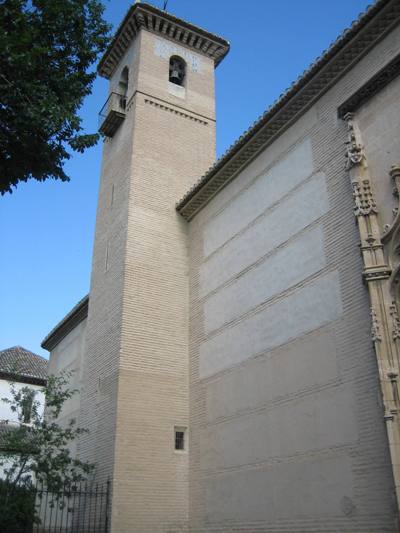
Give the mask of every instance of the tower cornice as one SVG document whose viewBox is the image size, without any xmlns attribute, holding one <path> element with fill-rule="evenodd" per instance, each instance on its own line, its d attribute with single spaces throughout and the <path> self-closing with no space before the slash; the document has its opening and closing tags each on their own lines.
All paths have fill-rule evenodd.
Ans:
<svg viewBox="0 0 400 533">
<path fill-rule="evenodd" d="M 155 33 L 176 43 L 187 47 L 214 60 L 216 67 L 229 51 L 230 46 L 228 41 L 203 29 L 193 25 L 166 12 L 160 10 L 149 4 L 143 3 L 135 3 L 128 11 L 108 48 L 100 61 L 97 69 L 99 74 L 107 79 L 111 77 L 117 66 L 131 43 L 142 29 Z"/>
</svg>

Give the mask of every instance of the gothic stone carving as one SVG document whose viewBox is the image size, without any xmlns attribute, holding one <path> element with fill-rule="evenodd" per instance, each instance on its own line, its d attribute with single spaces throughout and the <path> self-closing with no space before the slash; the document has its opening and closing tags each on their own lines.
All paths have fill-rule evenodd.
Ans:
<svg viewBox="0 0 400 533">
<path fill-rule="evenodd" d="M 379 370 L 380 384 L 384 407 L 384 419 L 386 424 L 396 489 L 397 504 L 400 509 L 400 434 L 399 413 L 400 405 L 398 389 L 399 361 L 400 348 L 398 340 L 400 336 L 400 324 L 393 287 L 400 278 L 400 218 L 397 210 L 393 223 L 382 237 L 378 222 L 377 209 L 372 190 L 370 176 L 359 132 L 352 113 L 346 115 L 348 138 L 346 144 L 346 168 L 350 176 L 355 206 L 354 211 L 357 220 L 361 243 L 361 249 L 364 265 L 363 276 L 368 288 L 370 298 L 371 334 Z M 400 165 L 393 166 L 390 173 L 396 188 L 400 192 Z"/>
<path fill-rule="evenodd" d="M 400 276 L 400 224 L 399 205 L 393 209 L 394 219 L 391 225 L 385 225 L 384 232 L 382 238 L 389 264 L 392 270 L 391 280 L 391 290 L 395 301 L 398 300 L 397 296 L 398 296 Z M 400 190 L 400 165 L 398 164 L 392 166 L 389 173 L 390 176 L 393 181 L 393 193 L 399 203 L 400 203 L 400 199 L 398 191 Z"/>
<path fill-rule="evenodd" d="M 382 337 L 380 333 L 380 329 L 378 320 L 376 312 L 372 306 L 370 309 L 370 313 L 372 322 L 371 327 L 371 338 L 373 342 L 381 341 Z"/>
<path fill-rule="evenodd" d="M 373 213 L 377 214 L 377 210 L 375 201 L 372 192 L 370 183 L 368 179 L 365 179 L 360 182 L 356 181 L 352 182 L 354 202 L 355 202 L 355 206 L 354 210 L 355 216 L 364 216 Z M 348 152 L 347 166 L 351 158 L 350 157 Z M 363 155 L 359 162 L 358 164 L 362 161 Z M 357 164 L 353 162 L 352 164 Z"/>
<path fill-rule="evenodd" d="M 354 125 L 353 117 L 354 117 L 353 113 L 347 113 L 344 119 L 346 120 L 348 132 L 348 139 L 345 144 L 346 144 L 346 165 L 345 167 L 347 171 L 354 166 L 362 163 L 365 159 L 365 154 L 362 146 L 357 140 Z"/>
<path fill-rule="evenodd" d="M 394 300 L 390 306 L 390 314 L 392 318 L 392 336 L 393 340 L 395 340 L 400 339 L 400 320 L 398 315 L 396 303 L 395 304 Z"/>
</svg>

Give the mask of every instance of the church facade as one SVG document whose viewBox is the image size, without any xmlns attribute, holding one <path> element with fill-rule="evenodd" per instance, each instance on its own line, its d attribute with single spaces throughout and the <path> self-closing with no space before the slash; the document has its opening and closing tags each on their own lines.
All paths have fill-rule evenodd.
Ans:
<svg viewBox="0 0 400 533">
<path fill-rule="evenodd" d="M 74 368 L 74 384 L 81 392 L 70 411 L 89 432 L 78 444 L 77 454 L 96 463 L 97 479 L 112 479 L 111 526 L 112 533 L 243 532 L 397 532 L 400 497 L 399 369 L 400 323 L 398 316 L 400 141 L 400 0 L 377 0 L 216 163 L 215 154 L 214 70 L 230 49 L 228 41 L 142 2 L 130 8 L 97 70 L 110 81 L 110 94 L 102 113 L 100 129 L 105 137 L 90 292 L 48 335 L 42 345 L 51 352 L 49 372 Z"/>
</svg>

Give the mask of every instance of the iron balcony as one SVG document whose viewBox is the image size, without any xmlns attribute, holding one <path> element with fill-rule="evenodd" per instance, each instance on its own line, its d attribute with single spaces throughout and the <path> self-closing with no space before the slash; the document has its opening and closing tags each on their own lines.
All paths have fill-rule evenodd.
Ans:
<svg viewBox="0 0 400 533">
<path fill-rule="evenodd" d="M 126 100 L 126 96 L 113 92 L 109 96 L 102 108 L 99 114 L 99 131 L 107 137 L 112 137 L 115 133 L 125 118 Z"/>
</svg>

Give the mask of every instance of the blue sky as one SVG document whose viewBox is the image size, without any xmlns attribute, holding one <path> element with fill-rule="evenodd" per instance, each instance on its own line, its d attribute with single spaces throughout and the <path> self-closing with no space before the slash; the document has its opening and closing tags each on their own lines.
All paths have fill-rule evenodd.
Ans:
<svg viewBox="0 0 400 533">
<path fill-rule="evenodd" d="M 95 147 L 82 154 L 75 154 L 65 166 L 72 180 L 68 183 L 48 182 L 22 184 L 11 194 L 0 197 L 0 350 L 17 344 L 44 356 L 48 353 L 40 347 L 41 340 L 54 326 L 89 290 L 91 261 L 101 158 L 101 143 Z M 217 100 L 217 152 L 219 157 L 258 117 L 329 45 L 368 5 L 367 0 L 245 0 L 169 0 L 167 11 L 230 40 L 232 50 L 218 68 L 216 76 Z M 85 100 L 81 113 L 87 133 L 97 129 L 97 115 L 107 96 L 107 81 L 97 78 L 92 94 Z M 107 20 L 116 28 L 132 2 L 127 0 L 110 0 L 105 3 Z M 153 4 L 161 8 L 164 0 L 154 0 Z"/>
</svg>

